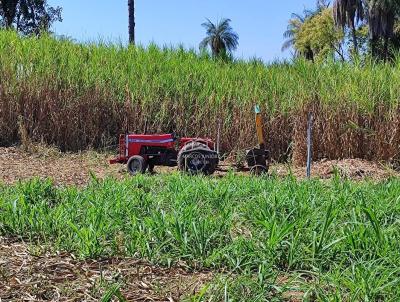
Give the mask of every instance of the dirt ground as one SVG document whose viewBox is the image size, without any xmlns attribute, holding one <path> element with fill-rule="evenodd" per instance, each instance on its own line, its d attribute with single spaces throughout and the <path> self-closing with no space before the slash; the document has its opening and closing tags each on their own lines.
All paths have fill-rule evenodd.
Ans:
<svg viewBox="0 0 400 302">
<path fill-rule="evenodd" d="M 40 147 L 34 152 L 25 151 L 21 148 L 17 147 L 11 147 L 7 148 L 0 148 L 0 181 L 9 184 L 35 177 L 46 178 L 52 178 L 56 184 L 73 185 L 84 185 L 89 181 L 92 173 L 98 178 L 102 178 L 109 176 L 120 178 L 124 175 L 120 165 L 110 165 L 108 161 L 113 155 L 89 151 L 80 153 L 61 153 L 55 149 Z"/>
<path fill-rule="evenodd" d="M 126 169 L 123 165 L 109 165 L 109 159 L 116 155 L 108 153 L 98 153 L 93 151 L 89 151 L 81 153 L 61 153 L 54 149 L 43 147 L 38 147 L 32 152 L 28 152 L 18 147 L 11 147 L 7 148 L 0 148 L 0 182 L 10 184 L 35 177 L 45 178 L 50 177 L 56 184 L 84 186 L 90 179 L 92 174 L 99 178 L 110 176 L 120 179 L 128 176 Z M 312 167 L 312 177 L 324 179 L 329 179 L 337 173 L 343 177 L 359 180 L 370 178 L 375 180 L 379 180 L 387 178 L 391 176 L 400 176 L 400 173 L 393 170 L 388 165 L 357 159 L 348 159 L 331 161 L 327 160 L 314 163 Z M 299 178 L 305 178 L 305 167 L 296 167 L 286 164 L 272 164 L 269 171 L 283 177 L 290 173 Z M 215 174 L 222 177 L 229 169 L 234 169 L 230 163 L 221 163 L 220 170 Z M 175 170 L 175 168 L 156 167 L 156 172 L 161 173 L 167 173 Z"/>
<path fill-rule="evenodd" d="M 0 302 L 29 301 L 29 302 L 60 301 L 66 302 L 119 301 L 118 295 L 122 296 L 125 301 L 161 301 L 172 302 L 189 299 L 197 294 L 199 294 L 220 276 L 228 276 L 234 278 L 232 273 L 206 271 L 191 271 L 182 266 L 177 266 L 170 268 L 163 268 L 140 260 L 128 258 L 112 258 L 97 260 L 79 260 L 72 254 L 64 252 L 47 252 L 44 247 L 40 247 L 18 240 L 13 240 L 0 237 Z M 290 289 L 282 294 L 283 301 L 294 302 L 303 301 L 304 292 L 292 288 L 300 280 L 298 276 L 295 282 L 292 277 L 282 275 L 277 277 L 276 283 L 283 286 L 291 284 Z"/>
<path fill-rule="evenodd" d="M 24 242 L 7 240 L 0 237 L 0 301 L 99 301 L 108 293 L 112 293 L 111 287 L 116 286 L 115 294 L 119 291 L 126 301 L 179 301 L 183 298 L 199 292 L 213 277 L 212 272 L 190 272 L 182 268 L 177 267 L 170 269 L 157 267 L 142 261 L 131 259 L 120 259 L 116 258 L 99 260 L 79 261 L 72 254 L 64 253 L 49 254 L 38 250 Z"/>
<path fill-rule="evenodd" d="M 355 180 L 373 179 L 377 181 L 386 179 L 390 177 L 399 177 L 400 173 L 392 169 L 389 165 L 382 163 L 372 162 L 360 159 L 346 159 L 342 160 L 325 160 L 313 163 L 312 165 L 311 174 L 313 178 L 328 179 L 333 178 L 337 173 L 340 177 Z M 299 167 L 280 164 L 272 165 L 270 171 L 275 173 L 280 176 L 284 176 L 291 172 L 295 176 L 298 178 L 305 178 L 306 172 L 306 167 Z"/>
</svg>

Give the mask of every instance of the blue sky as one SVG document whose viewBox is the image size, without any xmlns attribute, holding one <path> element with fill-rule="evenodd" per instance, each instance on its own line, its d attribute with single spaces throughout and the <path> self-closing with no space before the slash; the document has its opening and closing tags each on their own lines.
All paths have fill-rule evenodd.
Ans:
<svg viewBox="0 0 400 302">
<path fill-rule="evenodd" d="M 136 42 L 146 46 L 151 42 L 161 45 L 173 45 L 182 44 L 186 47 L 197 47 L 204 35 L 204 30 L 201 25 L 208 17 L 212 22 L 224 17 L 232 19 L 232 25 L 234 29 L 240 36 L 239 47 L 235 53 L 235 57 L 248 58 L 256 56 L 267 61 L 290 56 L 290 52 L 281 53 L 281 46 L 284 40 L 282 35 L 292 12 L 302 12 L 304 7 L 313 8 L 316 0 L 250 0 L 244 1 L 231 0 L 136 0 Z M 57 34 L 70 36 L 78 41 L 96 41 L 100 39 L 126 43 L 128 34 L 127 0 L 48 0 L 50 5 L 63 7 L 63 15 L 64 21 L 55 25 L 54 29 Z"/>
</svg>

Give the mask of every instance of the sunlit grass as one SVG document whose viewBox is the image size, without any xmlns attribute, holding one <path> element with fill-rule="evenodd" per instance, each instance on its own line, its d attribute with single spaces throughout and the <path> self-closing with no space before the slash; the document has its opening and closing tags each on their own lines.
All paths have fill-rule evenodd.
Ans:
<svg viewBox="0 0 400 302">
<path fill-rule="evenodd" d="M 230 175 L 222 179 L 191 177 L 175 174 L 155 177 L 141 176 L 119 182 L 111 179 L 100 181 L 95 180 L 86 188 L 54 187 L 50 181 L 36 180 L 0 188 L 0 232 L 2 236 L 16 236 L 41 245 L 47 244 L 55 249 L 68 250 L 81 257 L 128 256 L 144 259 L 166 266 L 184 262 L 192 269 L 208 268 L 232 273 L 253 287 L 254 297 L 272 289 L 269 284 L 279 276 L 292 276 L 297 280 L 303 280 L 297 289 L 310 292 L 319 299 L 370 300 L 392 300 L 399 296 L 400 270 L 397 265 L 400 259 L 400 230 L 399 226 L 400 200 L 400 179 L 392 179 L 378 183 L 368 182 L 356 183 L 336 178 L 329 182 L 311 181 L 297 181 L 293 179 L 253 178 Z M 221 293 L 226 289 L 231 295 L 241 288 L 237 278 L 223 277 Z"/>
<path fill-rule="evenodd" d="M 110 92 L 114 101 L 124 102 L 126 98 L 126 89 L 130 92 L 132 100 L 139 100 L 156 104 L 160 101 L 178 103 L 182 106 L 209 106 L 213 107 L 222 102 L 228 110 L 231 104 L 251 105 L 256 101 L 265 105 L 270 112 L 285 112 L 298 108 L 316 98 L 323 104 L 334 106 L 348 102 L 359 106 L 360 110 L 372 111 L 376 105 L 386 104 L 396 108 L 399 102 L 400 88 L 397 84 L 400 79 L 399 64 L 375 64 L 371 62 L 348 64 L 338 63 L 314 64 L 299 60 L 293 64 L 277 63 L 266 66 L 258 62 L 216 63 L 206 55 L 200 55 L 193 51 L 187 51 L 183 48 L 159 47 L 152 45 L 148 47 L 127 48 L 119 45 L 97 43 L 81 45 L 66 41 L 58 41 L 48 37 L 24 39 L 19 38 L 15 33 L 1 31 L 0 36 L 0 73 L 13 75 L 14 81 L 7 79 L 7 87 L 19 80 L 31 81 L 33 85 L 42 83 L 43 79 L 51 79 L 50 85 L 66 86 L 70 89 L 81 91 L 97 86 Z"/>
<path fill-rule="evenodd" d="M 12 32 L 0 31 L 0 145 L 11 145 L 21 141 L 21 128 L 34 141 L 42 142 L 59 147 L 63 151 L 77 151 L 89 148 L 109 148 L 116 145 L 119 134 L 126 131 L 156 133 L 176 132 L 179 136 L 217 138 L 219 132 L 221 151 L 227 154 L 256 145 L 253 106 L 259 103 L 264 114 L 267 145 L 273 160 L 291 160 L 301 164 L 305 162 L 307 113 L 312 110 L 315 118 L 313 155 L 318 159 L 361 158 L 371 160 L 399 161 L 400 129 L 399 125 L 400 59 L 388 64 L 375 63 L 366 59 L 352 63 L 330 62 L 315 64 L 302 60 L 264 64 L 256 60 L 225 62 L 211 59 L 208 55 L 178 47 L 159 47 L 154 45 L 144 48 L 103 43 L 79 44 L 67 41 L 59 41 L 50 37 L 34 38 L 22 38 Z"/>
</svg>

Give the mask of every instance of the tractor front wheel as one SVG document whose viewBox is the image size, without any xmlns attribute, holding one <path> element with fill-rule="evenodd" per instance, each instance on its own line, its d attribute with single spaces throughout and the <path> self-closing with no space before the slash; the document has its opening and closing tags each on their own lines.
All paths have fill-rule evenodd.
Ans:
<svg viewBox="0 0 400 302">
<path fill-rule="evenodd" d="M 128 160 L 127 167 L 127 168 L 130 174 L 134 176 L 138 174 L 142 174 L 146 172 L 147 166 L 148 165 L 146 161 L 142 156 L 136 155 L 137 156 L 133 156 Z"/>
</svg>

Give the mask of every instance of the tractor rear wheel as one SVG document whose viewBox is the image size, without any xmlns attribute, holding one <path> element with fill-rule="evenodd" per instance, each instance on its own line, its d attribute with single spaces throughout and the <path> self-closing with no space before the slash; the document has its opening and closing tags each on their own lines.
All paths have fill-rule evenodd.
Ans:
<svg viewBox="0 0 400 302">
<path fill-rule="evenodd" d="M 134 176 L 138 174 L 142 174 L 145 173 L 146 170 L 148 165 L 146 161 L 142 156 L 136 155 L 134 156 L 133 156 L 129 159 L 127 164 L 127 168 L 130 174 Z"/>
<path fill-rule="evenodd" d="M 218 160 L 215 156 L 214 152 L 206 144 L 199 142 L 194 141 L 186 144 L 179 152 L 177 157 L 178 169 L 181 171 L 187 172 L 194 175 L 201 174 L 210 175 L 214 173 L 217 166 Z"/>
</svg>

